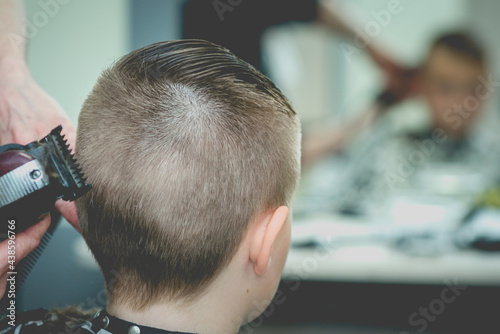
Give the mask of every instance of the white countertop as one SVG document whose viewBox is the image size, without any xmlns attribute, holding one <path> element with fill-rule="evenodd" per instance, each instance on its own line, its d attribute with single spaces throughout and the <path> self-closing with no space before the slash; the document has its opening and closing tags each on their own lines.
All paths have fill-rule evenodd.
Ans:
<svg viewBox="0 0 500 334">
<path fill-rule="evenodd" d="M 500 252 L 491 252 L 468 249 L 446 249 L 438 254 L 430 255 L 414 255 L 406 253 L 376 238 L 367 237 L 373 229 L 369 224 L 343 220 L 338 217 L 325 217 L 294 222 L 292 229 L 292 245 L 283 274 L 283 280 L 299 280 L 345 282 L 379 283 L 402 284 L 427 284 L 444 285 L 450 282 L 461 285 L 500 286 Z M 293 246 L 311 240 L 324 240 L 332 235 L 339 240 L 348 240 L 334 248 L 320 242 L 320 247 L 299 247 Z"/>
</svg>

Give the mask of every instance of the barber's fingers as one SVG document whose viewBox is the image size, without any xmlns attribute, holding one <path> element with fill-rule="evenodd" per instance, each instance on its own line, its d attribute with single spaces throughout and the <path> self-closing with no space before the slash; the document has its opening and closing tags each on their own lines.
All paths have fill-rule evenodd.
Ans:
<svg viewBox="0 0 500 334">
<path fill-rule="evenodd" d="M 8 278 L 7 271 L 0 276 L 0 298 L 3 298 L 4 295 L 6 290 L 7 280 L 7 276 Z"/>
<path fill-rule="evenodd" d="M 9 240 L 14 240 L 15 244 L 15 254 L 14 254 L 16 263 L 23 259 L 25 257 L 38 246 L 40 241 L 50 225 L 50 216 L 48 214 L 40 221 L 22 232 L 16 233 L 14 239 L 10 239 L 8 238 L 0 243 L 0 274 L 6 272 L 10 264 L 8 262 L 8 244 Z"/>
<path fill-rule="evenodd" d="M 78 222 L 77 212 L 76 207 L 74 202 L 65 201 L 61 199 L 57 200 L 59 201 L 56 201 L 55 207 L 72 226 L 79 232 L 81 232 Z"/>
<path fill-rule="evenodd" d="M 40 221 L 35 224 L 24 231 L 19 233 L 16 233 L 15 238 L 15 249 L 16 263 L 25 257 L 38 246 L 42 238 L 48 229 L 50 225 L 50 215 L 47 215 Z M 9 240 L 9 238 L 0 244 L 0 259 L 7 255 L 7 243 L 5 242 Z"/>
<path fill-rule="evenodd" d="M 39 245 L 40 241 L 50 225 L 50 215 L 46 215 L 43 219 L 24 231 L 16 234 L 14 239 L 10 239 L 8 238 L 0 243 L 0 293 L 3 297 L 7 281 L 7 272 L 12 271 L 10 267 L 11 263 L 9 261 L 14 259 L 8 257 L 13 255 L 8 253 L 9 249 L 9 241 L 12 240 L 15 242 L 15 253 L 14 255 L 16 264 L 24 258 Z"/>
</svg>

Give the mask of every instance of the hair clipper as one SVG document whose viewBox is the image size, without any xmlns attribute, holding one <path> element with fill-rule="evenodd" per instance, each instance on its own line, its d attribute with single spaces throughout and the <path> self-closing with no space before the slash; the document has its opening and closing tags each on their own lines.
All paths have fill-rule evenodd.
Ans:
<svg viewBox="0 0 500 334">
<path fill-rule="evenodd" d="M 39 141 L 32 142 L 24 146 L 16 144 L 8 144 L 0 147 L 0 218 L 6 222 L 0 222 L 0 226 L 7 224 L 7 220 L 16 220 L 16 232 L 20 232 L 32 225 L 44 215 L 50 212 L 53 208 L 56 200 L 61 198 L 67 201 L 73 201 L 87 192 L 90 188 L 80 168 L 70 150 L 67 142 L 61 134 L 62 127 L 58 126 L 48 135 Z"/>
</svg>

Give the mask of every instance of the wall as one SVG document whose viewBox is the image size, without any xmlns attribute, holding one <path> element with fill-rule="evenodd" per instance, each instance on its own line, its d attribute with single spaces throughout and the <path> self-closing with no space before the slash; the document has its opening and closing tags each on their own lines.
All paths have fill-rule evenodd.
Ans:
<svg viewBox="0 0 500 334">
<path fill-rule="evenodd" d="M 28 64 L 36 81 L 61 104 L 75 124 L 81 105 L 93 86 L 102 69 L 129 51 L 129 2 L 122 0 L 108 0 L 104 1 L 94 0 L 26 0 L 25 2 L 30 38 L 28 52 Z"/>
</svg>

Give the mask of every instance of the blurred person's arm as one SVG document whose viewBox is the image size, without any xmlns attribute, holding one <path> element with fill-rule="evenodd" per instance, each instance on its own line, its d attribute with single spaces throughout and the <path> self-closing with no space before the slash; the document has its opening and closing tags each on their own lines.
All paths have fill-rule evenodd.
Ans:
<svg viewBox="0 0 500 334">
<path fill-rule="evenodd" d="M 353 42 L 357 39 L 374 61 L 385 73 L 387 80 L 386 87 L 383 95 L 390 96 L 389 101 L 376 100 L 371 107 L 353 120 L 343 125 L 328 123 L 305 133 L 302 145 L 302 162 L 305 168 L 309 167 L 322 158 L 340 151 L 352 137 L 368 128 L 387 107 L 414 94 L 415 76 L 416 70 L 403 67 L 378 49 L 371 40 L 363 40 L 363 35 L 357 35 L 353 27 L 342 19 L 333 0 L 319 0 L 318 21 L 326 27 L 350 38 Z"/>
<path fill-rule="evenodd" d="M 318 21 L 324 26 L 347 37 L 355 44 L 355 40 L 359 44 L 363 46 L 363 49 L 369 54 L 372 59 L 384 73 L 387 79 L 387 87 L 392 90 L 397 90 L 407 75 L 408 69 L 402 66 L 389 56 L 380 50 L 375 44 L 373 40 L 366 40 L 363 34 L 357 34 L 353 26 L 344 20 L 341 15 L 334 0 L 319 0 L 318 7 Z"/>
<path fill-rule="evenodd" d="M 58 103 L 40 88 L 33 79 L 25 62 L 26 45 L 25 27 L 23 23 L 23 5 L 21 0 L 0 0 L 0 145 L 12 143 L 26 144 L 32 141 L 41 139 L 58 125 L 62 125 L 65 134 L 71 146 L 74 147 L 76 132 L 73 125 Z M 46 216 L 39 222 L 27 230 L 16 235 L 16 261 L 20 260 L 37 247 L 43 235 L 49 226 L 50 216 Z M 0 244 L 0 296 L 5 292 L 7 265 L 7 239 Z M 75 204 L 58 200 L 56 206 L 65 218 L 78 230 Z M 8 221 L 0 221 L 5 227 Z"/>
<path fill-rule="evenodd" d="M 324 157 L 339 153 L 351 139 L 371 126 L 379 114 L 381 108 L 375 104 L 360 115 L 355 117 L 354 120 L 350 121 L 346 124 L 339 126 L 338 122 L 328 122 L 315 127 L 304 133 L 302 144 L 302 168 L 306 170 Z"/>
</svg>

